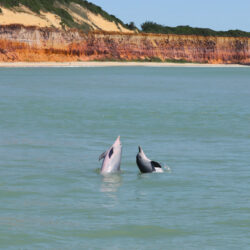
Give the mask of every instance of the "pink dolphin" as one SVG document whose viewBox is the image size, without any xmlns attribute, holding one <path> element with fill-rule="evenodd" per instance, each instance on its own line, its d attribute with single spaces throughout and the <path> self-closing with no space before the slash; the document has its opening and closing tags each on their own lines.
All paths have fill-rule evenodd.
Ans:
<svg viewBox="0 0 250 250">
<path fill-rule="evenodd" d="M 118 137 L 114 143 L 107 151 L 100 155 L 99 160 L 104 159 L 102 164 L 101 173 L 102 174 L 108 174 L 118 172 L 120 171 L 120 167 L 122 154 L 122 145 L 120 140 L 120 136 L 118 136 Z"/>
</svg>

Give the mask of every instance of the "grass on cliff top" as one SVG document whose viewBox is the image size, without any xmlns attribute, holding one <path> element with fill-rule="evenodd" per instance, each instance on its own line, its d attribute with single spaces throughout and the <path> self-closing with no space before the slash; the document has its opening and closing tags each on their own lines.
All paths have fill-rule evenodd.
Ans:
<svg viewBox="0 0 250 250">
<path fill-rule="evenodd" d="M 234 37 L 250 37 L 250 32 L 247 32 L 239 30 L 219 31 L 215 31 L 211 29 L 205 28 L 195 28 L 188 26 L 181 26 L 173 27 L 165 26 L 158 24 L 154 22 L 146 22 L 141 25 L 142 32 L 148 33 L 167 34 L 188 35 L 194 35 L 209 36 L 213 36 Z"/>
<path fill-rule="evenodd" d="M 0 0 L 0 5 L 1 5 L 7 8 L 17 7 L 21 4 L 27 7 L 34 12 L 39 13 L 43 10 L 44 11 L 55 13 L 56 15 L 60 16 L 62 20 L 62 24 L 74 28 L 78 28 L 87 29 L 86 25 L 83 27 L 79 27 L 79 24 L 75 23 L 72 17 L 68 12 L 61 8 L 55 7 L 57 2 L 58 3 L 65 5 L 69 5 L 71 3 L 76 3 L 96 14 L 99 14 L 107 20 L 112 22 L 119 23 L 123 26 L 127 26 L 121 20 L 117 18 L 113 15 L 110 15 L 100 7 L 85 0 Z"/>
</svg>

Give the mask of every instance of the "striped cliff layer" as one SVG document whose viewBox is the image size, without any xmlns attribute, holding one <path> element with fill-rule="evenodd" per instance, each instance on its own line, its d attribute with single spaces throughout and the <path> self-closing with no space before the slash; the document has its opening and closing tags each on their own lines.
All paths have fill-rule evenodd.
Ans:
<svg viewBox="0 0 250 250">
<path fill-rule="evenodd" d="M 193 35 L 165 35 L 133 33 L 127 33 L 96 31 L 85 33 L 75 29 L 62 30 L 55 28 L 15 25 L 2 25 L 0 28 L 0 61 L 9 62 L 18 62 L 23 61 L 30 62 L 59 61 L 57 62 L 102 60 L 133 61 L 173 61 L 205 63 L 246 64 L 250 64 L 250 38 L 222 37 L 195 36 Z"/>
</svg>

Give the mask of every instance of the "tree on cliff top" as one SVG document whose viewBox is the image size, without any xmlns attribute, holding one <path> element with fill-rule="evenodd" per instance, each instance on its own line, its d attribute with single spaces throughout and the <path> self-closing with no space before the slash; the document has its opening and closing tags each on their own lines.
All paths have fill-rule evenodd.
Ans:
<svg viewBox="0 0 250 250">
<path fill-rule="evenodd" d="M 128 29 L 133 30 L 139 30 L 136 26 L 134 22 L 129 22 L 131 23 L 125 24 Z"/>
<path fill-rule="evenodd" d="M 142 32 L 149 33 L 168 34 L 189 35 L 213 36 L 236 37 L 250 37 L 250 32 L 247 32 L 239 30 L 219 31 L 215 31 L 211 29 L 205 28 L 195 28 L 188 26 L 181 26 L 173 27 L 165 26 L 158 24 L 154 22 L 146 22 L 141 25 L 141 28 Z"/>
</svg>

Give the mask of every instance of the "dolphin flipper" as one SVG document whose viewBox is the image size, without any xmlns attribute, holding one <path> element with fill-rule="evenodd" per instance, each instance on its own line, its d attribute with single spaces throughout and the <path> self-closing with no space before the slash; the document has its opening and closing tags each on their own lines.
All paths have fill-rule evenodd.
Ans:
<svg viewBox="0 0 250 250">
<path fill-rule="evenodd" d="M 151 164 L 154 169 L 157 168 L 162 168 L 162 167 L 158 162 L 152 161 L 151 160 Z"/>
<path fill-rule="evenodd" d="M 109 150 L 106 151 L 99 156 L 99 162 L 100 160 L 105 158 Z"/>
</svg>

